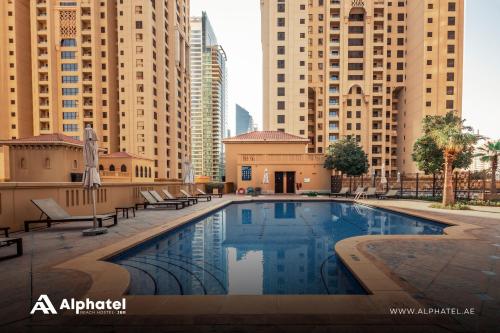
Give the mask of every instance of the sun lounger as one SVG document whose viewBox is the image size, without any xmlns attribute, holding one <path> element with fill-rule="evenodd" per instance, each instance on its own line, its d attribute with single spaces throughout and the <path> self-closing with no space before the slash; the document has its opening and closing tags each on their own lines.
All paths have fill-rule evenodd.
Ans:
<svg viewBox="0 0 500 333">
<path fill-rule="evenodd" d="M 24 222 L 25 230 L 28 233 L 30 224 L 43 223 L 47 225 L 47 227 L 51 227 L 51 224 L 55 222 L 72 222 L 93 221 L 95 217 L 91 216 L 73 216 L 68 213 L 56 202 L 50 198 L 48 199 L 37 199 L 31 200 L 32 202 L 42 213 L 39 220 L 30 220 Z M 99 228 L 103 226 L 103 221 L 108 220 L 113 220 L 113 225 L 117 225 L 118 221 L 116 214 L 110 213 L 111 214 L 97 215 L 96 217 Z M 42 218 L 46 215 L 46 219 Z"/>
<path fill-rule="evenodd" d="M 365 189 L 365 187 L 359 186 L 358 186 L 356 190 L 352 193 L 348 194 L 351 196 L 357 197 L 359 195 L 363 193 L 364 193 Z"/>
<path fill-rule="evenodd" d="M 159 201 L 152 196 L 150 192 L 146 191 L 140 191 L 141 196 L 145 199 L 144 203 L 138 204 L 136 204 L 136 208 L 140 207 L 142 205 L 145 210 L 148 206 L 159 207 L 175 207 L 176 210 L 184 208 L 186 206 L 186 202 L 172 201 Z"/>
<path fill-rule="evenodd" d="M 333 196 L 337 197 L 339 196 L 343 196 L 347 197 L 347 196 L 349 192 L 349 187 L 342 187 L 340 191 L 336 193 L 330 193 L 329 196 Z"/>
<path fill-rule="evenodd" d="M 377 197 L 380 199 L 396 199 L 400 197 L 399 193 L 398 195 L 399 190 L 395 189 L 393 189 L 388 191 L 384 194 L 382 194 Z"/>
<path fill-rule="evenodd" d="M 217 197 L 222 198 L 223 195 L 222 192 L 218 193 L 208 194 L 203 191 L 202 190 L 197 188 L 197 192 L 202 195 L 205 196 L 209 195 L 210 196 L 219 196 Z"/>
<path fill-rule="evenodd" d="M 0 227 L 0 231 L 3 231 L 5 236 L 5 237 L 9 237 L 9 231 L 10 227 Z"/>
<path fill-rule="evenodd" d="M 190 206 L 192 202 L 186 199 L 174 199 L 164 198 L 156 191 L 153 190 L 148 192 L 159 202 L 180 202 L 185 204 L 185 206 Z"/>
<path fill-rule="evenodd" d="M 4 231 L 5 237 L 1 238 L 0 239 L 0 247 L 6 247 L 11 245 L 16 244 L 17 250 L 16 255 L 2 257 L 1 259 L 5 259 L 20 256 L 24 255 L 23 254 L 23 247 L 22 238 L 19 237 L 11 238 L 10 239 L 8 231 L 11 228 L 7 227 L 1 227 L 0 230 Z"/>
<path fill-rule="evenodd" d="M 377 196 L 376 195 L 376 188 L 374 187 L 369 187 L 362 195 L 362 196 L 368 198 Z"/>
<path fill-rule="evenodd" d="M 198 203 L 198 199 L 196 198 L 187 198 L 183 196 L 184 197 L 176 197 L 169 192 L 168 189 L 163 189 L 162 191 L 168 199 L 177 200 L 187 200 L 193 204 L 197 204 Z"/>
<path fill-rule="evenodd" d="M 194 195 L 190 194 L 184 190 L 182 188 L 180 191 L 185 197 L 190 198 L 196 198 L 200 199 L 203 198 L 207 200 L 205 201 L 211 201 L 211 196 L 209 195 L 204 195 L 198 194 L 200 195 Z"/>
</svg>

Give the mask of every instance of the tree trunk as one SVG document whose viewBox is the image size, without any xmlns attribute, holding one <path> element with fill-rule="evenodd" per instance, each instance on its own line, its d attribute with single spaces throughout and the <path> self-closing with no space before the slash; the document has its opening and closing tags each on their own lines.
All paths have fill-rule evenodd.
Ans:
<svg viewBox="0 0 500 333">
<path fill-rule="evenodd" d="M 494 156 L 491 162 L 492 175 L 491 178 L 491 188 L 490 192 L 491 194 L 491 198 L 494 199 L 496 198 L 497 191 L 496 184 L 496 174 L 498 166 L 498 156 Z"/>
<path fill-rule="evenodd" d="M 444 206 L 451 205 L 455 204 L 455 197 L 453 187 L 453 163 L 455 158 L 455 154 L 447 151 L 445 151 L 445 159 L 444 174 L 443 195 L 443 199 L 442 203 Z"/>
</svg>

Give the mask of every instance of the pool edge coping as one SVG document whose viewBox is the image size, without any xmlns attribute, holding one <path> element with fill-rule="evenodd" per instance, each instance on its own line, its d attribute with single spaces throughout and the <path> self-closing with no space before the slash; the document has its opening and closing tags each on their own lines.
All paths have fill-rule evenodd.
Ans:
<svg viewBox="0 0 500 333">
<path fill-rule="evenodd" d="M 409 212 L 405 209 L 346 199 L 322 198 L 299 198 L 301 199 L 259 197 L 255 198 L 235 198 L 225 200 L 217 204 L 172 220 L 168 224 L 157 226 L 94 251 L 76 257 L 54 266 L 53 268 L 79 271 L 90 276 L 92 280 L 90 288 L 83 297 L 93 299 L 127 299 L 127 314 L 138 315 L 167 315 L 178 314 L 187 315 L 234 314 L 257 315 L 272 313 L 276 314 L 333 313 L 350 311 L 346 313 L 373 313 L 386 309 L 381 314 L 387 314 L 390 306 L 395 304 L 418 308 L 422 305 L 374 263 L 372 259 L 360 250 L 360 246 L 368 242 L 389 240 L 409 240 L 477 239 L 472 235 L 465 232 L 482 227 L 457 221 L 423 212 Z M 366 290 L 369 295 L 258 295 L 148 296 L 126 295 L 130 284 L 130 273 L 124 268 L 105 260 L 199 218 L 234 203 L 253 202 L 260 201 L 302 201 L 351 202 L 375 208 L 408 215 L 448 225 L 443 231 L 443 235 L 366 235 L 347 238 L 337 242 L 334 249 L 341 260 Z M 315 310 L 311 312 L 311 302 L 316 303 Z M 341 307 L 334 310 L 339 303 Z M 169 306 L 174 303 L 174 307 Z"/>
</svg>

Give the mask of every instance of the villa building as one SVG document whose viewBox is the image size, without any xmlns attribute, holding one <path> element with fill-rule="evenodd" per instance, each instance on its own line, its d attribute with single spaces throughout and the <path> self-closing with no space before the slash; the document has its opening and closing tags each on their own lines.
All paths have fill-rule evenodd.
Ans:
<svg viewBox="0 0 500 333">
<path fill-rule="evenodd" d="M 96 131 L 102 148 L 111 153 L 119 151 L 137 155 L 154 161 L 152 177 L 156 179 L 182 179 L 182 160 L 190 150 L 189 96 L 190 89 L 188 33 L 189 27 L 189 0 L 161 1 L 76 0 L 72 1 L 32 0 L 6 0 L 0 2 L 0 104 L 4 106 L 0 111 L 0 139 L 16 139 L 55 133 L 62 133 L 77 140 L 82 138 L 84 129 L 89 123 Z"/>
<path fill-rule="evenodd" d="M 223 149 L 222 140 L 225 136 L 227 125 L 226 107 L 227 102 L 226 92 L 227 86 L 226 55 L 222 47 L 218 44 L 217 39 L 206 13 L 204 11 L 201 17 L 191 17 L 191 33 L 190 37 L 191 55 L 191 129 L 192 161 L 196 176 L 213 180 L 221 180 L 224 172 L 223 159 Z"/>
<path fill-rule="evenodd" d="M 456 109 L 461 115 L 462 93 L 464 0 L 430 0 L 387 1 L 381 0 L 367 1 L 321 0 L 309 1 L 261 0 L 263 61 L 264 67 L 264 130 L 282 131 L 309 139 L 308 153 L 323 153 L 330 144 L 343 136 L 354 136 L 363 147 L 375 172 L 380 175 L 384 164 L 387 175 L 395 175 L 399 172 L 416 172 L 411 156 L 413 143 L 421 134 L 421 121 L 427 115 L 441 115 Z"/>
<path fill-rule="evenodd" d="M 301 193 L 313 191 L 329 192 L 332 172 L 323 167 L 325 159 L 324 154 L 307 154 L 308 139 L 279 131 L 254 131 L 224 140 L 226 155 L 226 181 L 234 184 L 235 188 L 246 190 L 250 187 L 254 188 L 260 187 L 264 193 Z M 264 176 L 267 171 L 268 176 L 266 182 Z"/>
</svg>

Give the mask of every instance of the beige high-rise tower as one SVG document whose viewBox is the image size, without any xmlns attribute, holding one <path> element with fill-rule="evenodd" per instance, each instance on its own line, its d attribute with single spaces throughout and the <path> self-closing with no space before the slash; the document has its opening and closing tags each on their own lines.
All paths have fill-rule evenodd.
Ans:
<svg viewBox="0 0 500 333">
<path fill-rule="evenodd" d="M 79 139 L 83 138 L 83 130 L 90 123 L 101 139 L 101 146 L 109 152 L 126 151 L 155 161 L 154 177 L 158 179 L 182 179 L 182 161 L 189 153 L 190 128 L 188 111 L 190 94 L 187 35 L 189 30 L 189 0 L 163 1 L 117 0 L 30 0 L 6 0 L 0 2 L 0 103 L 9 107 L 0 109 L 0 117 L 9 121 L 0 123 L 0 138 L 6 139 L 53 133 L 61 133 Z"/>
<path fill-rule="evenodd" d="M 355 136 L 369 156 L 369 162 L 375 173 L 381 174 L 383 164 L 387 173 L 415 172 L 416 168 L 411 158 L 413 143 L 421 134 L 421 121 L 425 115 L 444 114 L 452 109 L 461 113 L 463 49 L 463 0 L 415 0 L 399 1 L 377 0 L 261 0 L 264 73 L 264 129 L 284 131 L 309 138 L 310 142 L 308 149 L 310 153 L 324 153 L 329 145 L 343 136 Z"/>
</svg>

